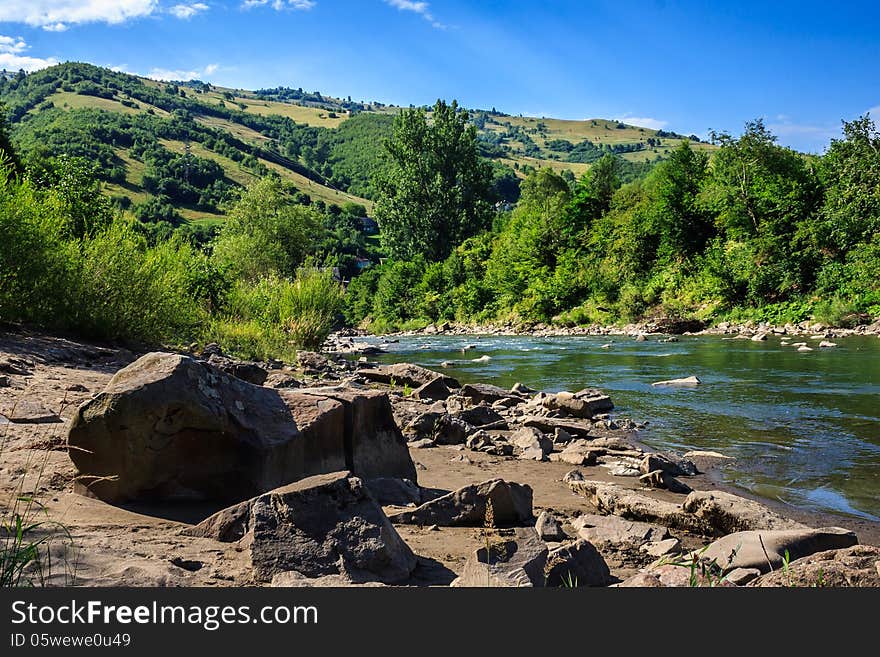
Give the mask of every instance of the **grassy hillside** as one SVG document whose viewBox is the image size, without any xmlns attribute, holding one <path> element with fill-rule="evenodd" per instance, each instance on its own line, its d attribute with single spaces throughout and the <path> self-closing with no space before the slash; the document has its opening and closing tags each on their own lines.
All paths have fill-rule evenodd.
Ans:
<svg viewBox="0 0 880 657">
<path fill-rule="evenodd" d="M 238 188 L 273 171 L 315 202 L 333 205 L 358 203 L 372 209 L 372 175 L 380 164 L 381 143 L 390 134 L 397 107 L 353 101 L 285 87 L 252 91 L 224 88 L 197 81 L 165 83 L 78 63 L 66 63 L 31 74 L 0 78 L 0 98 L 6 105 L 14 139 L 23 157 L 69 154 L 93 160 L 108 192 L 144 220 L 176 216 L 182 221 L 216 222 L 222 220 L 224 203 Z M 515 116 L 477 110 L 471 116 L 479 131 L 484 156 L 496 161 L 498 175 L 513 171 L 520 179 L 533 169 L 545 166 L 580 177 L 602 155 L 613 152 L 629 165 L 629 177 L 642 176 L 650 165 L 665 158 L 686 137 L 601 119 L 577 121 Z M 714 149 L 712 145 L 694 142 L 697 149 Z"/>
</svg>

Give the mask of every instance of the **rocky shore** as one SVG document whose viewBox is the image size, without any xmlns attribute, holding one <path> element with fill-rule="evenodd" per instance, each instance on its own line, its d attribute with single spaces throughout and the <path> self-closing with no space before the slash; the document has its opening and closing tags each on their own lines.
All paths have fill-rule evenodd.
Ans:
<svg viewBox="0 0 880 657">
<path fill-rule="evenodd" d="M 711 470 L 726 457 L 712 452 L 657 453 L 640 446 L 635 424 L 615 416 L 613 400 L 596 388 L 550 394 L 518 384 L 508 391 L 488 383 L 466 384 L 414 364 L 379 365 L 361 357 L 300 352 L 296 363 L 248 363 L 229 358 L 214 344 L 194 353 L 137 353 L 25 332 L 0 334 L 0 503 L 6 515 L 20 492 L 34 492 L 50 521 L 43 530 L 54 568 L 41 576 L 33 567 L 24 575 L 50 585 L 121 586 L 653 586 L 880 586 L 880 531 L 873 525 L 809 514 L 794 515 L 716 487 Z M 343 352 L 350 335 L 332 341 Z"/>
<path fill-rule="evenodd" d="M 501 324 L 464 324 L 449 322 L 429 325 L 422 329 L 388 334 L 383 337 L 390 338 L 411 335 L 489 335 L 502 336 L 525 335 L 537 337 L 590 336 L 622 336 L 717 335 L 749 338 L 774 335 L 796 337 L 807 337 L 820 336 L 824 339 L 842 338 L 852 336 L 880 336 L 880 318 L 864 322 L 852 328 L 832 327 L 818 322 L 804 321 L 796 324 L 774 325 L 764 322 L 746 322 L 742 323 L 722 322 L 710 326 L 700 320 L 664 319 L 619 325 L 593 325 L 566 327 L 541 323 Z M 340 338 L 370 335 L 365 330 L 347 329 L 331 338 L 331 344 L 338 343 Z"/>
</svg>

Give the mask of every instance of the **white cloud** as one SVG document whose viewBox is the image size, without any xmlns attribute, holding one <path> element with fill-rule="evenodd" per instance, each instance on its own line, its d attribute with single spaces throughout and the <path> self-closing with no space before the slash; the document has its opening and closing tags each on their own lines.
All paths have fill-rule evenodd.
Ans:
<svg viewBox="0 0 880 657">
<path fill-rule="evenodd" d="M 209 6 L 205 3 L 197 2 L 198 3 L 186 4 L 178 4 L 173 6 L 168 9 L 168 12 L 174 16 L 180 19 L 186 20 L 191 18 L 197 14 L 208 10 Z"/>
<path fill-rule="evenodd" d="M 668 121 L 649 117 L 637 117 L 626 115 L 620 120 L 624 123 L 655 130 L 659 130 L 664 128 L 668 125 Z"/>
<path fill-rule="evenodd" d="M 421 0 L 384 0 L 385 3 L 401 11 L 407 11 L 415 13 L 421 16 L 426 20 L 431 23 L 433 27 L 440 29 L 445 29 L 445 25 L 436 20 L 431 12 L 429 3 Z"/>
<path fill-rule="evenodd" d="M 880 118 L 880 105 L 878 105 L 870 108 L 866 111 L 876 123 Z"/>
<path fill-rule="evenodd" d="M 213 74 L 219 69 L 219 65 L 215 64 L 210 64 L 199 70 L 171 69 L 157 67 L 150 70 L 145 77 L 163 81 L 186 81 L 196 79 L 202 79 Z"/>
<path fill-rule="evenodd" d="M 0 35 L 0 69 L 5 69 L 9 71 L 17 71 L 21 69 L 30 72 L 58 64 L 60 61 L 53 57 L 47 58 L 32 57 L 24 54 L 29 47 L 25 41 L 20 37 L 13 37 Z"/>
<path fill-rule="evenodd" d="M 315 7 L 317 3 L 313 0 L 244 0 L 242 7 L 246 9 L 262 6 L 269 5 L 274 9 L 278 11 L 288 8 L 301 11 L 309 10 Z"/>
<path fill-rule="evenodd" d="M 117 24 L 136 18 L 148 16 L 154 13 L 158 7 L 158 0 L 1 0 L 0 5 L 0 22 L 24 23 L 30 26 L 43 28 L 49 31 L 62 31 L 71 25 L 96 22 L 103 22 L 111 24 Z"/>
</svg>

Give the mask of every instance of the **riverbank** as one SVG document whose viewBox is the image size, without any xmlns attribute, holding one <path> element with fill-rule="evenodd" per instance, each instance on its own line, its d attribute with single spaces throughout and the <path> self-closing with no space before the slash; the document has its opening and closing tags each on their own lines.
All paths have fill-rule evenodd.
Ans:
<svg viewBox="0 0 880 657">
<path fill-rule="evenodd" d="M 555 326 L 542 323 L 508 324 L 468 324 L 449 322 L 428 325 L 423 329 L 394 332 L 373 336 L 381 338 L 391 338 L 415 335 L 472 335 L 554 337 L 581 336 L 637 336 L 714 335 L 737 336 L 749 338 L 772 335 L 798 337 L 822 336 L 823 340 L 853 336 L 880 336 L 880 317 L 873 321 L 850 328 L 828 326 L 822 323 L 805 321 L 794 324 L 774 325 L 764 322 L 722 322 L 709 326 L 697 320 L 665 319 L 632 323 L 621 325 Z M 356 329 L 346 329 L 331 336 L 329 344 L 331 348 L 347 337 L 372 335 L 367 331 Z"/>
<path fill-rule="evenodd" d="M 711 454 L 662 455 L 640 443 L 634 424 L 614 415 L 613 401 L 595 389 L 572 395 L 549 394 L 519 385 L 510 390 L 486 384 L 464 386 L 444 374 L 412 366 L 392 367 L 330 355 L 302 353 L 296 363 L 239 363 L 213 349 L 191 355 L 211 371 L 261 380 L 262 385 L 237 386 L 238 394 L 321 396 L 317 416 L 296 420 L 300 427 L 321 426 L 332 407 L 330 399 L 387 397 L 396 428 L 391 432 L 404 442 L 418 483 L 397 479 L 370 484 L 401 539 L 416 556 L 411 574 L 395 583 L 419 586 L 442 586 L 467 577 L 474 567 L 474 551 L 486 542 L 482 509 L 478 522 L 449 522 L 448 503 L 460 514 L 469 512 L 465 500 L 480 499 L 486 483 L 497 479 L 529 491 L 527 507 L 516 501 L 515 529 L 490 530 L 490 538 L 523 541 L 522 547 L 584 569 L 579 585 L 649 582 L 687 586 L 678 575 L 688 568 L 661 566 L 657 560 L 678 563 L 736 529 L 809 533 L 806 527 L 840 526 L 853 531 L 862 545 L 880 545 L 880 525 L 826 514 L 798 514 L 725 492 L 712 475 L 721 459 Z M 7 384 L 0 388 L 0 414 L 17 415 L 0 428 L 3 437 L 0 496 L 4 501 L 32 484 L 50 520 L 63 524 L 75 553 L 75 584 L 97 586 L 244 586 L 269 584 L 254 567 L 252 549 L 238 542 L 221 542 L 192 532 L 224 504 L 175 500 L 117 504 L 79 494 L 74 488 L 80 474 L 68 454 L 68 434 L 78 408 L 99 396 L 116 372 L 127 367 L 141 355 L 39 334 L 0 334 L 0 358 Z M 816 543 L 843 552 L 850 536 L 835 530 Z M 319 578 L 279 579 L 279 585 L 318 585 Z M 542 533 L 538 544 L 521 534 L 537 520 Z M 760 582 L 762 563 L 756 572 L 742 574 L 739 583 Z M 55 573 L 48 584 L 70 584 L 67 573 Z M 431 506 L 437 497 L 451 494 L 442 505 Z M 499 503 L 495 513 L 510 513 Z M 330 578 L 338 585 L 353 582 Z"/>
</svg>

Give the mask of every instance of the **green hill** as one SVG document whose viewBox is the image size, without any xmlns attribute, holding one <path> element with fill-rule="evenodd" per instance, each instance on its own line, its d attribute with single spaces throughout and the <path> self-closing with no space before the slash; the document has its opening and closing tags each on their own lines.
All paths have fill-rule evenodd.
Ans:
<svg viewBox="0 0 880 657">
<path fill-rule="evenodd" d="M 78 155 L 95 162 L 107 192 L 145 221 L 166 219 L 211 223 L 223 218 L 223 203 L 233 189 L 274 171 L 314 201 L 336 206 L 356 202 L 371 210 L 372 176 L 380 162 L 381 143 L 391 133 L 394 114 L 400 109 L 378 103 L 361 103 L 285 87 L 252 91 L 222 88 L 199 81 L 164 83 L 81 63 L 65 63 L 28 75 L 21 73 L 0 79 L 0 99 L 6 106 L 14 140 L 25 160 L 30 156 Z M 494 111 L 474 110 L 471 117 L 479 130 L 483 155 L 495 161 L 498 181 L 507 179 L 508 188 L 499 187 L 499 198 L 505 197 L 513 176 L 524 177 L 529 170 L 546 166 L 578 176 L 605 153 L 616 153 L 626 165 L 627 177 L 639 177 L 687 137 L 601 119 L 576 121 L 510 116 Z M 710 149 L 715 147 L 695 141 L 695 148 Z"/>
</svg>

